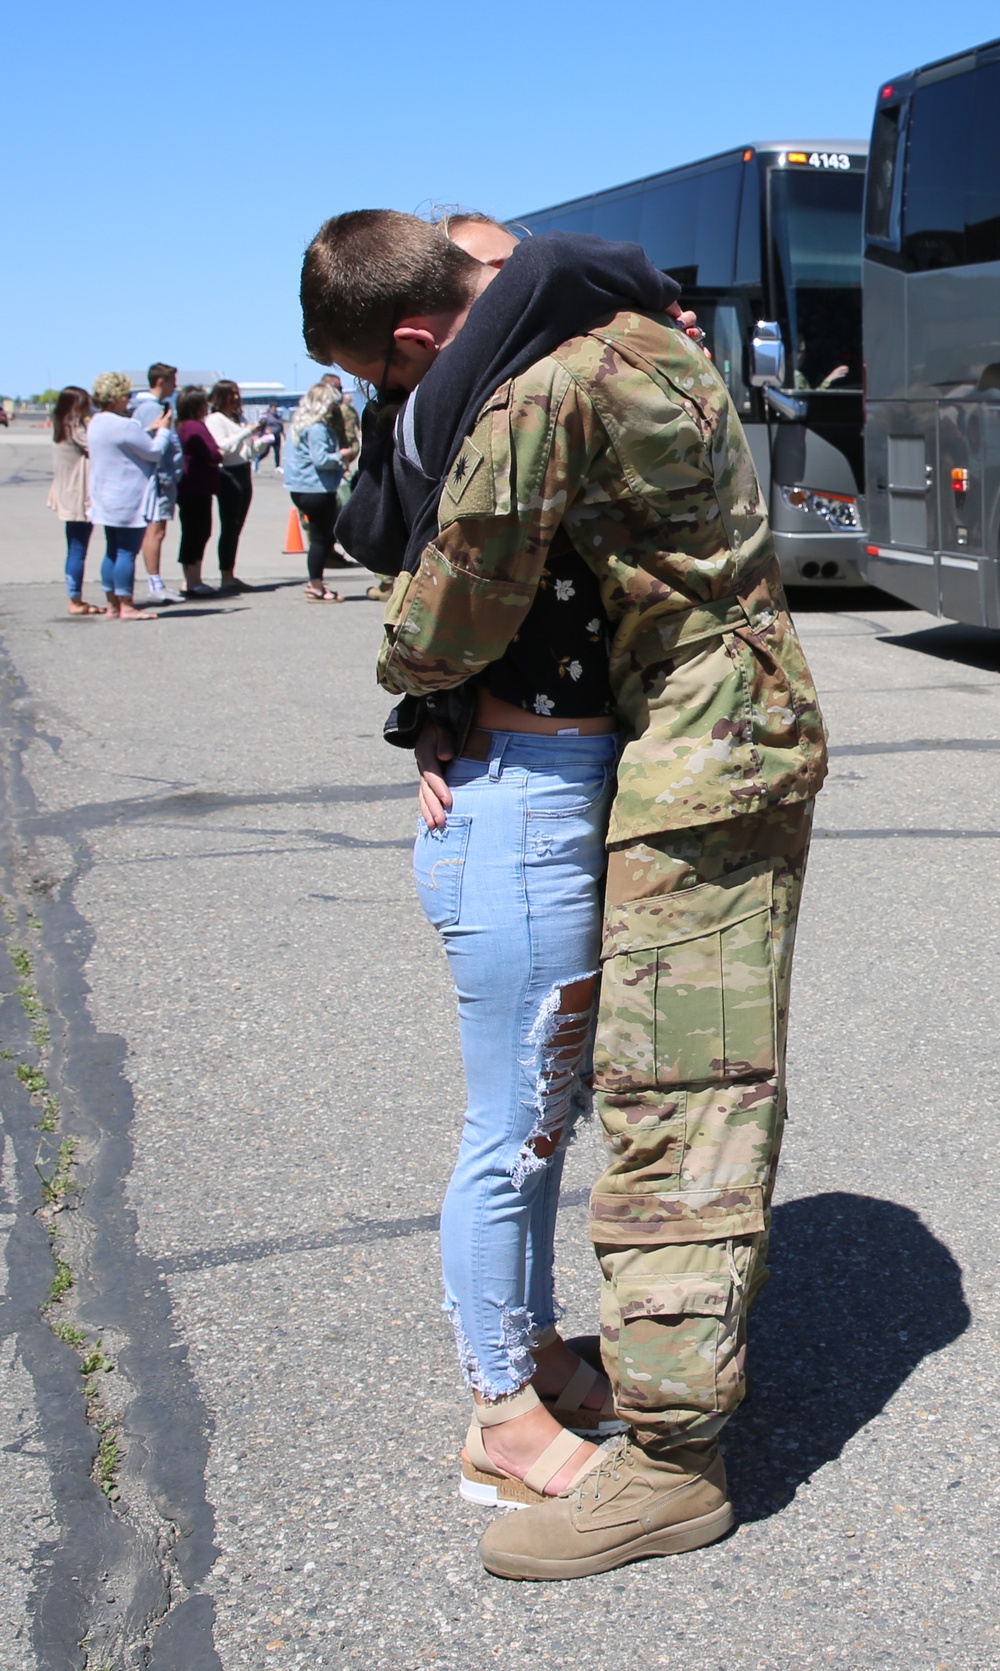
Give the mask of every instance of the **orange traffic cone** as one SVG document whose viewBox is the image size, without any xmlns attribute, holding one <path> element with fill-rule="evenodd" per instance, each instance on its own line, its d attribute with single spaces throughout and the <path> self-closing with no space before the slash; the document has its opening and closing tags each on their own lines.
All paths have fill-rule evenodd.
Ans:
<svg viewBox="0 0 1000 1671">
<path fill-rule="evenodd" d="M 298 511 L 293 507 L 289 512 L 284 549 L 284 554 L 304 555 L 305 549 L 303 541 Z"/>
</svg>

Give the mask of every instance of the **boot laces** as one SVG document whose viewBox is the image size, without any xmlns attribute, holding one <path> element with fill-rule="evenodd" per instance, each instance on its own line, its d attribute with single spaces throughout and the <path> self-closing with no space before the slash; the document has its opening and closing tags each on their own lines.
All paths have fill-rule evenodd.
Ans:
<svg viewBox="0 0 1000 1671">
<path fill-rule="evenodd" d="M 626 1433 L 618 1436 L 599 1451 L 600 1459 L 595 1469 L 583 1477 L 577 1488 L 577 1507 L 581 1506 L 584 1490 L 593 1487 L 593 1502 L 600 1502 L 600 1483 L 602 1474 L 616 1481 L 620 1476 L 619 1469 L 626 1461 L 631 1445 L 630 1438 Z"/>
</svg>

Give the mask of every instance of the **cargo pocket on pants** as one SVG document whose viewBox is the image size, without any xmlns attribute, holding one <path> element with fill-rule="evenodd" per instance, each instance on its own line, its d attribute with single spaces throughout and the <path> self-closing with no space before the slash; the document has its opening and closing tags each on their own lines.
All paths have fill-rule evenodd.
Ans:
<svg viewBox="0 0 1000 1671">
<path fill-rule="evenodd" d="M 429 922 L 439 930 L 455 926 L 460 914 L 463 872 L 471 825 L 471 816 L 449 816 L 443 829 L 431 829 L 421 818 L 414 849 L 413 866 L 420 900 Z"/>
<path fill-rule="evenodd" d="M 671 1278 L 623 1278 L 604 1282 L 602 1293 L 602 1334 L 617 1341 L 612 1356 L 617 1356 L 617 1402 L 620 1413 L 638 1424 L 661 1422 L 666 1412 L 714 1413 L 728 1405 L 727 1388 L 739 1382 L 734 1362 L 739 1300 L 732 1281 L 720 1273 L 684 1273 Z"/>
<path fill-rule="evenodd" d="M 601 1088 L 609 1093 L 763 1077 L 776 1071 L 776 1008 L 771 926 L 771 868 L 769 863 L 734 872 L 719 881 L 608 908 L 603 956 L 601 1009 L 595 1063 Z"/>
</svg>

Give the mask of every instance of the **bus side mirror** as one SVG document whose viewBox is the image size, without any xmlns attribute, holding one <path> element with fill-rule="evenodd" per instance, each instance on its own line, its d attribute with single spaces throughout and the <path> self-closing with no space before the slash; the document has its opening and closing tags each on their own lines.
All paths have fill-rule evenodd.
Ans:
<svg viewBox="0 0 1000 1671">
<path fill-rule="evenodd" d="M 785 350 L 779 323 L 772 321 L 756 321 L 750 345 L 750 383 L 756 387 L 783 385 L 785 378 Z"/>
</svg>

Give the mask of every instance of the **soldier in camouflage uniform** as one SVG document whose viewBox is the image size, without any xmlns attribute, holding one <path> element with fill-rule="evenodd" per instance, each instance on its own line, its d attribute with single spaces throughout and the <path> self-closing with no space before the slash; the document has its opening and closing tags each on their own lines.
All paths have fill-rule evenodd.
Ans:
<svg viewBox="0 0 1000 1671">
<path fill-rule="evenodd" d="M 481 1545 L 489 1570 L 522 1579 L 570 1577 L 709 1542 L 732 1522 L 714 1436 L 743 1397 L 746 1308 L 763 1281 L 770 1201 L 784 1117 L 784 1059 L 791 959 L 814 798 L 826 774 L 825 735 L 812 680 L 787 610 L 762 497 L 745 437 L 723 382 L 698 348 L 665 319 L 625 310 L 598 322 L 495 390 L 458 453 L 440 496 L 437 531 L 414 573 L 400 574 L 389 605 L 377 676 L 389 692 L 430 693 L 476 678 L 509 644 L 530 607 L 549 556 L 569 543 L 597 574 L 612 630 L 611 681 L 624 742 L 611 818 L 602 983 L 595 1063 L 599 1108 L 611 1159 L 592 1196 L 591 1228 L 603 1275 L 601 1327 L 604 1361 L 633 1440 L 613 1451 L 572 1493 L 494 1523 Z"/>
</svg>

